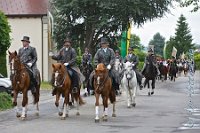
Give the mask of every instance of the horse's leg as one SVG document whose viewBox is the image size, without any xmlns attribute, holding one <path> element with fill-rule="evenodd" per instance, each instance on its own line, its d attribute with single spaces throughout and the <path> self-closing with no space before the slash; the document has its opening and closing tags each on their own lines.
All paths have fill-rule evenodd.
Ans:
<svg viewBox="0 0 200 133">
<path fill-rule="evenodd" d="M 96 101 L 95 104 L 95 113 L 96 117 L 95 118 L 95 122 L 99 122 L 99 100 L 100 94 L 96 93 L 95 94 Z"/>
<path fill-rule="evenodd" d="M 103 99 L 104 112 L 103 115 L 103 121 L 107 121 L 108 111 L 108 96 L 104 96 Z"/>
<path fill-rule="evenodd" d="M 79 116 L 80 115 L 79 110 L 79 101 L 80 103 L 79 98 L 80 94 L 80 90 L 79 88 L 79 92 L 75 94 L 74 94 L 76 102 L 76 111 L 77 109 L 76 115 Z"/>
<path fill-rule="evenodd" d="M 28 97 L 28 90 L 27 92 L 28 88 L 24 90 L 23 93 L 22 107 L 22 113 L 21 118 L 23 121 L 26 116 L 27 111 Z"/>
<path fill-rule="evenodd" d="M 135 100 L 136 96 L 137 86 L 134 86 L 134 87 L 132 91 L 132 96 L 133 97 L 132 100 L 133 98 L 132 102 L 133 100 L 132 105 L 134 108 L 136 105 L 136 101 Z"/>
<path fill-rule="evenodd" d="M 155 94 L 154 93 L 155 85 L 155 77 L 152 81 L 152 82 L 151 86 L 152 84 L 152 88 L 151 95 Z"/>
<path fill-rule="evenodd" d="M 126 89 L 127 101 L 127 107 L 130 108 L 130 103 L 131 105 L 130 101 L 131 103 L 131 95 L 130 88 L 127 87 Z"/>
<path fill-rule="evenodd" d="M 18 109 L 17 103 L 18 91 L 14 90 L 13 97 L 13 105 L 15 108 L 16 113 L 16 117 L 20 117 L 21 116 L 19 112 L 19 107 Z"/>
<path fill-rule="evenodd" d="M 69 102 L 69 92 L 65 92 L 65 95 L 63 105 L 63 110 L 61 120 L 65 120 L 66 118 L 67 116 L 68 118 L 69 112 L 69 104 L 68 106 Z"/>
<path fill-rule="evenodd" d="M 60 94 L 61 93 L 57 93 L 56 96 L 55 106 L 57 107 L 58 111 L 58 115 L 61 116 L 63 115 L 62 110 L 59 106 Z"/>
</svg>

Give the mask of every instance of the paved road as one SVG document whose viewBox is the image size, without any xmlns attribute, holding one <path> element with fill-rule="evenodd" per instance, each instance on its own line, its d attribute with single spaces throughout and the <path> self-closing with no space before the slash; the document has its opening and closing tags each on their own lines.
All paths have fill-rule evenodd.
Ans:
<svg viewBox="0 0 200 133">
<path fill-rule="evenodd" d="M 41 91 L 40 112 L 40 116 L 38 117 L 34 115 L 34 108 L 30 103 L 29 107 L 28 118 L 24 121 L 19 120 L 15 117 L 15 113 L 13 109 L 6 111 L 0 113 L 0 133 L 37 133 L 35 132 L 54 133 L 66 132 L 71 133 L 110 133 L 114 132 L 123 133 L 199 133 L 200 129 L 195 128 L 188 129 L 184 129 L 183 124 L 188 121 L 189 113 L 183 108 L 187 108 L 189 102 L 189 98 L 187 92 L 188 81 L 188 77 L 181 76 L 176 79 L 176 82 L 169 81 L 165 82 L 157 81 L 156 86 L 155 95 L 151 96 L 147 96 L 147 89 L 139 90 L 136 100 L 136 104 L 137 104 L 135 108 L 127 108 L 124 93 L 120 96 L 117 97 L 117 103 L 116 107 L 117 111 L 117 117 L 115 118 L 110 117 L 112 112 L 109 113 L 109 117 L 108 122 L 99 121 L 101 123 L 94 123 L 94 102 L 95 100 L 93 96 L 88 97 L 84 98 L 86 104 L 80 107 L 80 111 L 81 115 L 76 117 L 75 113 L 75 109 L 70 110 L 69 117 L 65 120 L 60 120 L 57 114 L 57 110 L 54 104 L 55 98 L 51 96 L 51 91 Z M 195 81 L 194 88 L 198 94 L 192 95 L 192 102 L 194 102 L 195 106 L 200 107 L 200 73 L 198 70 L 195 75 Z M 195 118 L 200 118 L 200 116 L 195 116 Z M 111 111 L 111 105 L 109 107 L 110 111 Z"/>
</svg>

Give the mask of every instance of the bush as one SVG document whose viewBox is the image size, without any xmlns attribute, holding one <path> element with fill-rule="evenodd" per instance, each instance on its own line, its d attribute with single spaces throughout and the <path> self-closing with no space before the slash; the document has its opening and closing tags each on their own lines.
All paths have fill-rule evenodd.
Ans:
<svg viewBox="0 0 200 133">
<path fill-rule="evenodd" d="M 12 97 L 8 94 L 5 92 L 1 93 L 0 94 L 0 111 L 3 110 L 9 109 L 12 108 Z"/>
<path fill-rule="evenodd" d="M 194 59 L 196 70 L 200 70 L 200 53 L 195 53 L 194 58 Z"/>
</svg>

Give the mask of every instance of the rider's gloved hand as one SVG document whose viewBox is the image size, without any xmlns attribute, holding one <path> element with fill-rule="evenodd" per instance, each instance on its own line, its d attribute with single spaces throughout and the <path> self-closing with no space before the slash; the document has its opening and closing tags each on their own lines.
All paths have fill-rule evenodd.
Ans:
<svg viewBox="0 0 200 133">
<path fill-rule="evenodd" d="M 68 66 L 70 64 L 68 63 L 64 63 L 65 66 Z"/>
<path fill-rule="evenodd" d="M 111 69 L 111 65 L 109 65 L 111 64 L 107 65 L 107 69 L 110 70 Z"/>
<path fill-rule="evenodd" d="M 88 66 L 90 63 L 91 62 L 87 62 Z"/>
<path fill-rule="evenodd" d="M 32 63 L 27 63 L 27 64 L 30 68 L 32 65 Z"/>
<path fill-rule="evenodd" d="M 133 68 L 135 65 L 136 64 L 132 64 Z"/>
</svg>

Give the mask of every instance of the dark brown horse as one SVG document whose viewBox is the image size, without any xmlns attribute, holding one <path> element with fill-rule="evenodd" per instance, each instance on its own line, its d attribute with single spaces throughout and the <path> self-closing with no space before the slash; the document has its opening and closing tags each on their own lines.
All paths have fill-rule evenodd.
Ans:
<svg viewBox="0 0 200 133">
<path fill-rule="evenodd" d="M 16 110 L 16 116 L 21 118 L 23 121 L 27 115 L 28 96 L 28 90 L 30 89 L 31 79 L 28 71 L 26 66 L 25 65 L 21 63 L 19 56 L 18 56 L 16 51 L 14 52 L 10 52 L 9 50 L 9 62 L 11 66 L 10 68 L 12 72 L 12 74 L 11 78 L 14 96 L 13 97 L 13 105 L 15 106 Z M 38 104 L 39 100 L 40 92 L 40 75 L 36 76 L 39 78 L 38 80 L 39 82 L 36 86 L 36 92 L 34 93 L 32 93 L 34 100 L 33 104 L 37 105 L 36 106 L 36 115 L 39 115 L 39 108 Z M 17 101 L 18 93 L 21 92 L 23 96 L 22 105 L 22 112 L 20 115 L 17 105 Z M 38 73 L 39 75 L 39 72 Z"/>
<path fill-rule="evenodd" d="M 93 70 L 93 69 L 92 65 L 87 63 L 88 62 L 83 62 L 85 63 L 82 63 L 80 68 L 82 69 L 80 69 L 84 76 L 85 76 L 85 80 L 83 82 L 83 87 L 85 90 L 84 96 L 90 95 L 91 86 L 90 85 L 89 81 L 89 77 L 91 73 Z"/>
<path fill-rule="evenodd" d="M 52 78 L 52 84 L 54 88 L 55 86 L 56 92 L 56 99 L 55 104 L 58 109 L 60 115 L 62 120 L 64 120 L 67 116 L 68 118 L 69 96 L 72 94 L 72 97 L 76 100 L 77 106 L 77 111 L 76 115 L 80 115 L 79 110 L 79 105 L 85 104 L 80 96 L 80 86 L 79 88 L 79 92 L 75 94 L 74 94 L 71 93 L 72 89 L 71 84 L 71 80 L 68 72 L 64 65 L 60 63 L 54 63 L 56 64 L 52 64 L 53 71 Z M 62 111 L 59 107 L 59 102 L 61 94 L 64 98 L 64 102 L 63 105 L 64 107 Z"/>
<path fill-rule="evenodd" d="M 95 118 L 95 122 L 99 122 L 99 100 L 100 96 L 102 97 L 104 110 L 103 119 L 105 121 L 107 121 L 108 109 L 108 99 L 110 99 L 110 101 L 113 105 L 113 112 L 112 116 L 116 118 L 115 109 L 116 96 L 114 88 L 112 88 L 112 81 L 110 77 L 109 78 L 109 73 L 104 64 L 100 63 L 102 64 L 98 64 L 96 69 L 95 70 L 94 80 L 95 96 L 96 100 L 95 105 L 95 112 L 96 116 Z"/>
</svg>

